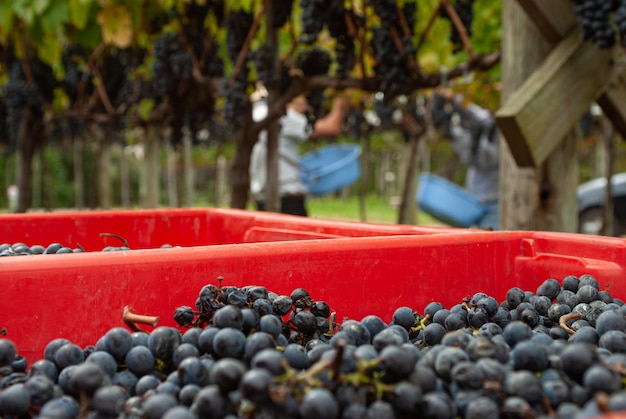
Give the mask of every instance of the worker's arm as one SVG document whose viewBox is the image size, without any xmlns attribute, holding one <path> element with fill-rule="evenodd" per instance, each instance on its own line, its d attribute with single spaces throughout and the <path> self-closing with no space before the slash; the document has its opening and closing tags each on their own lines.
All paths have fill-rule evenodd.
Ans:
<svg viewBox="0 0 626 419">
<path fill-rule="evenodd" d="M 333 100 L 333 105 L 330 112 L 323 117 L 316 120 L 313 129 L 308 137 L 313 139 L 320 138 L 330 138 L 339 136 L 343 131 L 342 127 L 345 114 L 349 108 L 350 104 L 347 98 L 340 97 Z"/>
</svg>

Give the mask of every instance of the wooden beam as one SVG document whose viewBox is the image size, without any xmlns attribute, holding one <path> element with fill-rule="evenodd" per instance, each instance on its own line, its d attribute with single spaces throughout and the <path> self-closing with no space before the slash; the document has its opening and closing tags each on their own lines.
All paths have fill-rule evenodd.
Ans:
<svg viewBox="0 0 626 419">
<path fill-rule="evenodd" d="M 570 0 L 517 0 L 527 15 L 535 24 L 548 42 L 557 43 L 578 26 Z M 621 136 L 626 139 L 626 69 L 622 71 L 615 71 L 604 91 L 596 101 Z M 623 55 L 619 48 L 616 55 Z"/>
<path fill-rule="evenodd" d="M 536 24 L 539 30 L 547 41 L 553 43 L 557 43 L 561 41 L 563 37 L 576 28 L 577 23 L 575 15 L 572 7 L 571 0 L 518 0 L 519 5 L 523 8 L 528 17 Z"/>
<path fill-rule="evenodd" d="M 496 114 L 496 120 L 506 139 L 517 165 L 521 167 L 536 167 L 542 163 L 562 140 L 603 90 L 611 73 L 611 51 L 603 50 L 590 43 L 582 41 L 579 27 L 573 31 L 556 46 L 541 65 L 507 100 Z"/>
</svg>

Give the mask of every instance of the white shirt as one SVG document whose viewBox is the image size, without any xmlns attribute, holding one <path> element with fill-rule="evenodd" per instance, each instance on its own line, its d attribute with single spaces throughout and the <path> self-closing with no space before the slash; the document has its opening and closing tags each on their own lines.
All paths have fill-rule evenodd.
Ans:
<svg viewBox="0 0 626 419">
<path fill-rule="evenodd" d="M 466 187 L 469 192 L 482 202 L 491 202 L 498 199 L 499 172 L 499 141 L 497 138 L 491 141 L 484 134 L 480 137 L 477 149 L 473 151 L 472 146 L 473 140 L 470 132 L 458 124 L 453 124 L 451 128 L 451 132 L 453 140 L 453 147 L 463 163 L 468 165 L 468 170 L 466 176 Z M 486 110 L 476 105 L 472 104 L 466 108 L 471 113 L 481 122 L 486 124 L 492 122 L 493 116 Z"/>
<path fill-rule="evenodd" d="M 278 151 L 279 157 L 278 175 L 280 196 L 291 194 L 306 194 L 308 190 L 301 180 L 299 164 L 301 143 L 307 139 L 309 134 L 308 123 L 306 116 L 288 108 L 285 115 L 279 121 Z M 253 148 L 250 167 L 251 191 L 256 195 L 256 199 L 263 199 L 267 178 L 267 131 L 262 131 L 257 142 Z M 263 100 L 253 103 L 253 120 L 259 121 L 265 118 L 268 112 L 267 103 Z"/>
</svg>

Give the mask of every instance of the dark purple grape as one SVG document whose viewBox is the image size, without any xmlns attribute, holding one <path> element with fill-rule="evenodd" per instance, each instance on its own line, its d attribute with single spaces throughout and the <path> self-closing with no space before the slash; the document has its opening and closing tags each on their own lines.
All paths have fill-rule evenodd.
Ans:
<svg viewBox="0 0 626 419">
<path fill-rule="evenodd" d="M 299 332 L 305 335 L 312 335 L 315 331 L 317 327 L 317 322 L 315 316 L 311 312 L 306 310 L 297 311 L 292 321 L 293 324 Z"/>
<path fill-rule="evenodd" d="M 143 403 L 144 417 L 147 419 L 161 419 L 165 414 L 169 410 L 174 407 L 178 404 L 176 398 L 170 394 L 165 394 L 162 393 L 150 395 Z"/>
<path fill-rule="evenodd" d="M 16 358 L 17 354 L 17 350 L 14 343 L 10 339 L 0 338 L 0 367 L 5 366 L 10 366 Z"/>
<path fill-rule="evenodd" d="M 217 361 L 211 370 L 209 374 L 211 382 L 215 384 L 226 394 L 238 388 L 242 377 L 247 369 L 244 363 L 234 358 L 225 358 Z"/>
<path fill-rule="evenodd" d="M 537 376 L 528 370 L 521 370 L 508 373 L 504 381 L 504 389 L 508 395 L 521 397 L 529 403 L 529 404 L 534 405 L 540 402 L 542 395 L 542 391 L 541 382 Z"/>
<path fill-rule="evenodd" d="M 299 406 L 299 413 L 303 419 L 318 419 L 321 417 L 329 419 L 334 419 L 339 418 L 339 407 L 337 402 L 332 393 L 328 390 L 324 388 L 311 388 L 304 396 Z"/>
<path fill-rule="evenodd" d="M 283 354 L 276 349 L 264 349 L 255 354 L 250 363 L 252 368 L 263 368 L 276 377 L 285 373 L 285 368 L 283 362 Z M 307 355 L 305 350 L 304 355 L 307 361 L 308 360 Z M 286 352 L 290 345 L 288 345 L 284 352 Z M 287 354 L 285 357 L 288 360 Z M 291 345 L 297 345 L 296 343 Z"/>
<path fill-rule="evenodd" d="M 151 350 L 144 346 L 135 346 L 128 351 L 125 358 L 125 364 L 127 368 L 137 376 L 141 377 L 151 372 L 155 366 L 155 358 Z"/>
<path fill-rule="evenodd" d="M 530 340 L 525 340 L 527 341 L 518 342 L 512 350 L 510 354 L 514 369 L 519 370 L 527 370 L 535 372 L 539 372 L 545 370 L 549 365 L 548 353 L 544 346 L 536 343 Z"/>
<path fill-rule="evenodd" d="M 73 419 L 79 416 L 79 403 L 72 397 L 65 395 L 58 398 L 53 399 L 44 404 L 41 409 L 38 417 L 44 419 Z"/>
<path fill-rule="evenodd" d="M 54 382 L 50 380 L 47 376 L 40 374 L 30 376 L 24 384 L 24 388 L 29 395 L 30 404 L 34 406 L 40 407 L 50 400 L 54 397 Z"/>
<path fill-rule="evenodd" d="M 258 405 L 270 403 L 270 394 L 269 396 L 270 387 L 273 382 L 273 376 L 266 370 L 262 368 L 255 369 L 251 369 L 245 372 L 241 379 L 240 386 L 240 390 L 243 397 Z"/>
<path fill-rule="evenodd" d="M 278 316 L 282 316 L 286 315 L 292 310 L 293 302 L 291 298 L 287 296 L 281 295 L 275 299 L 272 303 L 272 307 L 273 313 Z"/>
<path fill-rule="evenodd" d="M 175 350 L 172 357 L 172 364 L 173 368 L 177 368 L 182 361 L 187 358 L 192 357 L 199 357 L 200 353 L 197 347 L 191 344 L 187 343 L 181 343 Z"/>
<path fill-rule="evenodd" d="M 109 385 L 98 388 L 95 392 L 91 401 L 93 410 L 98 413 L 106 417 L 118 417 L 123 411 L 124 406 L 127 399 L 127 392 L 121 387 L 112 385 Z"/>
<path fill-rule="evenodd" d="M 213 352 L 217 358 L 225 358 L 223 357 L 238 358 L 244 353 L 246 338 L 244 334 L 238 329 L 228 327 L 219 330 L 214 337 L 212 343 Z"/>
<path fill-rule="evenodd" d="M 390 345 L 382 349 L 379 357 L 380 361 L 379 365 L 383 373 L 383 380 L 388 383 L 395 383 L 407 379 L 411 373 L 415 364 L 417 361 L 417 357 L 415 353 L 402 346 Z"/>
<path fill-rule="evenodd" d="M 79 346 L 72 343 L 66 343 L 57 350 L 54 355 L 54 361 L 58 369 L 62 370 L 66 367 L 72 365 L 77 365 L 83 362 L 85 358 L 83 350 Z"/>
<path fill-rule="evenodd" d="M 216 385 L 210 385 L 203 388 L 199 391 L 190 407 L 190 411 L 199 418 L 215 419 L 220 418 L 224 418 L 233 413 L 227 393 L 223 393 L 221 389 Z"/>
<path fill-rule="evenodd" d="M 243 325 L 243 317 L 241 309 L 239 307 L 232 305 L 226 305 L 215 312 L 213 319 L 213 325 L 219 328 L 226 328 L 228 327 L 237 329 L 241 329 Z"/>
<path fill-rule="evenodd" d="M 114 327 L 105 333 L 103 337 L 104 341 L 104 347 L 107 352 L 111 353 L 118 362 L 123 362 L 127 353 L 133 346 L 133 339 L 130 332 L 126 329 L 121 327 Z"/>
<path fill-rule="evenodd" d="M 192 308 L 188 306 L 180 306 L 175 309 L 174 315 L 174 319 L 180 327 L 189 327 L 195 319 L 195 314 Z"/>
<path fill-rule="evenodd" d="M 148 341 L 148 346 L 155 358 L 167 362 L 171 361 L 175 349 L 179 346 L 182 341 L 182 336 L 179 331 L 171 327 L 163 326 L 158 326 L 150 333 Z"/>
<path fill-rule="evenodd" d="M 267 348 L 275 348 L 276 346 L 275 340 L 273 336 L 265 332 L 260 331 L 253 333 L 246 338 L 244 349 L 244 355 L 247 359 L 251 359 L 260 351 Z"/>
<path fill-rule="evenodd" d="M 58 369 L 54 363 L 46 359 L 41 359 L 34 362 L 31 366 L 28 373 L 30 377 L 31 376 L 40 374 L 44 375 L 48 378 L 53 382 L 56 382 L 58 377 Z"/>
<path fill-rule="evenodd" d="M 150 391 L 155 391 L 159 384 L 163 383 L 157 376 L 149 374 L 150 375 L 145 375 L 139 378 L 135 386 L 135 394 L 139 396 L 143 396 L 145 394 Z"/>
</svg>

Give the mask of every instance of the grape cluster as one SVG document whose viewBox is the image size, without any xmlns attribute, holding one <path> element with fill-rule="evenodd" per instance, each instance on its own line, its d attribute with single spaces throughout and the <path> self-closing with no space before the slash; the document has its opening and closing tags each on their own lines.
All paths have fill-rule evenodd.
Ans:
<svg viewBox="0 0 626 419">
<path fill-rule="evenodd" d="M 153 66 L 154 79 L 156 90 L 159 96 L 164 97 L 177 88 L 181 80 L 187 80 L 190 78 L 192 66 L 192 57 L 190 52 L 184 50 L 177 33 L 166 33 L 154 41 L 152 55 L 154 59 Z"/>
<path fill-rule="evenodd" d="M 332 61 L 330 54 L 325 50 L 314 46 L 313 48 L 300 50 L 296 59 L 296 65 L 301 70 L 305 77 L 311 77 L 328 74 Z M 325 97 L 323 88 L 319 88 L 310 90 L 306 95 L 307 101 L 313 111 L 309 117 L 309 121 L 312 125 L 315 120 L 322 115 Z"/>
<path fill-rule="evenodd" d="M 305 44 L 313 44 L 324 27 L 326 20 L 325 18 L 328 12 L 332 8 L 333 0 L 300 0 L 301 16 L 301 22 L 302 34 L 299 40 Z"/>
<path fill-rule="evenodd" d="M 227 41 L 226 43 L 228 56 L 233 63 L 235 63 L 244 44 L 249 31 L 252 26 L 254 18 L 252 13 L 242 10 L 233 10 L 228 13 L 226 21 Z"/>
<path fill-rule="evenodd" d="M 336 73 L 340 77 L 346 77 L 353 68 L 356 61 L 355 48 L 353 36 L 350 32 L 346 19 L 354 19 L 354 14 L 347 10 L 343 2 L 338 2 L 326 0 L 301 0 L 300 5 L 302 9 L 301 20 L 302 18 L 302 34 L 300 40 L 303 44 L 311 45 L 315 43 L 321 30 L 326 26 L 330 35 L 335 41 L 335 58 L 337 65 Z"/>
<path fill-rule="evenodd" d="M 224 119 L 231 124 L 235 130 L 241 125 L 241 116 L 245 114 L 245 110 L 249 103 L 247 92 L 249 85 L 249 63 L 247 58 L 241 67 L 237 76 L 234 80 L 225 80 L 222 87 L 225 103 L 222 112 Z M 227 42 L 227 53 L 233 65 L 237 62 L 240 52 L 244 46 L 246 38 L 252 26 L 254 18 L 252 14 L 243 10 L 234 10 L 229 12 L 226 20 Z M 251 55 L 248 51 L 247 55 Z"/>
<path fill-rule="evenodd" d="M 271 88 L 277 80 L 277 76 L 274 71 L 274 63 L 276 56 L 276 52 L 268 43 L 264 43 L 256 50 L 251 54 L 251 58 L 254 64 L 258 78 L 266 88 Z"/>
<path fill-rule="evenodd" d="M 396 2 L 389 0 L 372 0 L 371 3 L 375 12 L 380 17 L 381 25 L 374 29 L 370 43 L 376 62 L 374 69 L 377 77 L 381 79 L 380 91 L 384 93 L 384 100 L 388 102 L 399 95 L 409 93 L 412 89 L 414 73 L 411 67 L 412 58 L 416 52 L 412 38 L 417 8 L 416 2 L 406 2 L 403 7 L 401 15 Z M 405 33 L 401 20 L 400 15 L 404 16 L 409 33 Z"/>
<path fill-rule="evenodd" d="M 474 12 L 473 10 L 474 0 L 456 0 L 452 5 L 456 13 L 460 19 L 469 38 L 472 34 L 472 25 L 474 18 Z M 449 37 L 450 41 L 453 45 L 453 52 L 460 52 L 463 48 L 463 44 L 458 30 L 452 21 L 448 13 L 444 10 L 442 10 L 442 16 L 450 21 L 451 25 L 451 29 Z"/>
<path fill-rule="evenodd" d="M 25 62 L 21 60 L 14 60 L 10 66 L 8 80 L 3 86 L 2 93 L 6 110 L 6 115 L 5 119 L 8 130 L 8 136 L 10 140 L 9 152 L 12 152 L 17 146 L 20 123 L 23 111 L 25 107 L 30 107 L 34 114 L 40 118 L 43 114 L 43 108 L 44 104 L 42 100 L 51 101 L 53 96 L 53 91 L 56 86 L 56 80 L 50 67 L 39 61 L 33 61 Z M 32 76 L 32 81 L 28 80 L 25 74 L 26 67 Z"/>
<path fill-rule="evenodd" d="M 376 314 L 335 324 L 329 304 L 314 300 L 306 290 L 297 287 L 290 295 L 280 295 L 260 286 L 233 287 L 208 284 L 200 290 L 194 307 L 176 307 L 174 318 L 183 329 L 161 326 L 148 333 L 113 327 L 93 345 L 82 348 L 65 338 L 54 339 L 45 346 L 42 359 L 29 366 L 10 340 L 0 339 L 0 412 L 2 416 L 51 418 L 98 417 L 143 418 L 365 418 L 480 418 L 591 417 L 604 412 L 626 410 L 626 392 L 622 378 L 626 373 L 626 304 L 601 288 L 593 275 L 544 280 L 534 292 L 511 286 L 502 302 L 480 291 L 447 308 L 435 300 L 425 306 L 422 314 L 407 306 L 396 307 L 388 324 Z"/>
<path fill-rule="evenodd" d="M 611 15 L 615 8 L 615 2 L 611 1 L 591 0 L 573 0 L 575 13 L 579 24 L 583 32 L 582 36 L 584 40 L 594 43 L 600 48 L 606 49 L 615 46 L 616 33 L 611 23 Z"/>
<path fill-rule="evenodd" d="M 278 29 L 284 26 L 289 20 L 291 16 L 294 4 L 294 0 L 276 0 L 272 2 L 273 22 L 274 29 Z"/>
</svg>

